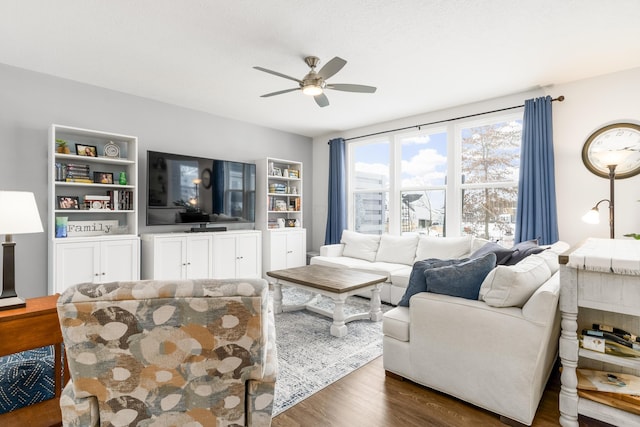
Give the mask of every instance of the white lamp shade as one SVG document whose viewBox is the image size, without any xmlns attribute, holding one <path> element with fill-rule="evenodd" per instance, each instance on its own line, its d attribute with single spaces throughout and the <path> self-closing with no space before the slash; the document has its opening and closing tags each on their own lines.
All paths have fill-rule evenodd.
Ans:
<svg viewBox="0 0 640 427">
<path fill-rule="evenodd" d="M 33 192 L 9 191 L 0 191 L 0 235 L 22 234 L 44 232 L 42 224 Z"/>
<path fill-rule="evenodd" d="M 582 217 L 582 221 L 589 224 L 599 224 L 600 220 L 600 216 L 598 210 L 594 208 L 590 210 Z"/>
<path fill-rule="evenodd" d="M 607 150 L 593 153 L 594 158 L 601 163 L 606 166 L 613 165 L 617 166 L 622 164 L 633 152 L 629 150 Z"/>
</svg>

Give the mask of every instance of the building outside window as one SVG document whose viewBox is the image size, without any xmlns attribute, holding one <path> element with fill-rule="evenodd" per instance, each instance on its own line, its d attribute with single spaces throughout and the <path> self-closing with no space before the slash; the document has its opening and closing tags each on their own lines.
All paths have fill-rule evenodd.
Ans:
<svg viewBox="0 0 640 427">
<path fill-rule="evenodd" d="M 402 234 L 407 233 L 437 236 L 470 234 L 503 243 L 508 246 L 513 242 L 516 215 L 522 118 L 521 113 L 489 117 L 471 121 L 458 121 L 413 132 L 390 134 L 370 140 L 352 141 L 348 146 L 349 228 L 363 233 L 374 234 Z"/>
</svg>

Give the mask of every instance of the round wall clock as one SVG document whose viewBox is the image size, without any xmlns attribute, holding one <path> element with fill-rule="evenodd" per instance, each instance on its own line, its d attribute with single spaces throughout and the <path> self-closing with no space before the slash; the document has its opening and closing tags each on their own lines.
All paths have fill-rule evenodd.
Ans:
<svg viewBox="0 0 640 427">
<path fill-rule="evenodd" d="M 629 123 L 617 123 L 602 127 L 589 136 L 582 149 L 582 160 L 589 171 L 603 178 L 609 178 L 609 164 L 616 164 L 615 173 L 615 179 L 622 179 L 634 176 L 640 173 L 640 125 Z"/>
<path fill-rule="evenodd" d="M 202 185 L 204 189 L 209 189 L 211 186 L 211 173 L 212 171 L 208 168 L 207 168 L 202 171 L 201 175 Z"/>
<path fill-rule="evenodd" d="M 120 156 L 120 150 L 119 146 L 112 141 L 110 141 L 104 145 L 104 154 L 106 157 L 117 158 Z"/>
</svg>

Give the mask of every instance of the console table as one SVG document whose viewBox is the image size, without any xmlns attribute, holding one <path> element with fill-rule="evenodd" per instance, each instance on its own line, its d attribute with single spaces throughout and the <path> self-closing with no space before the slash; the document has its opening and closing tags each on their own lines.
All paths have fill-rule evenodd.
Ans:
<svg viewBox="0 0 640 427">
<path fill-rule="evenodd" d="M 33 426 L 40 427 L 61 425 L 61 414 L 59 406 L 59 400 L 63 384 L 68 381 L 68 368 L 63 369 L 64 362 L 62 345 L 63 341 L 56 306 L 59 294 L 25 300 L 26 307 L 8 310 L 0 312 L 0 356 L 3 356 L 50 345 L 54 345 L 55 357 L 54 373 L 55 377 L 55 398 L 0 415 L 0 425 L 7 427 L 16 426 Z"/>
<path fill-rule="evenodd" d="M 560 424 L 565 427 L 578 427 L 578 413 L 618 426 L 640 425 L 640 416 L 581 397 L 578 393 L 576 369 L 578 365 L 583 368 L 640 375 L 640 361 L 633 358 L 619 357 L 579 348 L 578 333 L 584 328 L 590 328 L 592 323 L 603 323 L 636 333 L 640 333 L 640 241 L 621 239 L 589 239 L 581 245 L 560 256 L 560 275 L 561 287 L 559 304 L 562 316 L 559 349 L 562 364 L 561 387 L 559 398 Z"/>
</svg>

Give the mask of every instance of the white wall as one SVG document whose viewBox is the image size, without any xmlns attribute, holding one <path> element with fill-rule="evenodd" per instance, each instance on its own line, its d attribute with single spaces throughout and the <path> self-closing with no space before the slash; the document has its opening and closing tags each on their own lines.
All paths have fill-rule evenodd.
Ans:
<svg viewBox="0 0 640 427">
<path fill-rule="evenodd" d="M 317 250 L 324 240 L 327 210 L 327 192 L 329 151 L 327 142 L 334 137 L 348 138 L 393 129 L 523 104 L 524 100 L 540 96 L 565 96 L 565 102 L 553 102 L 554 143 L 556 174 L 556 191 L 558 210 L 560 239 L 574 245 L 588 237 L 609 238 L 608 211 L 605 204 L 601 205 L 601 223 L 597 225 L 588 225 L 581 222 L 580 217 L 599 200 L 609 197 L 609 182 L 590 173 L 583 164 L 581 157 L 582 146 L 590 134 L 599 128 L 610 123 L 626 121 L 640 124 L 640 67 L 630 70 L 494 99 L 450 109 L 397 120 L 381 124 L 321 136 L 313 139 L 313 224 L 310 250 Z M 640 233 L 640 176 L 616 181 L 616 237 L 633 232 Z"/>
<path fill-rule="evenodd" d="M 145 227 L 146 172 L 146 150 L 153 150 L 198 155 L 207 157 L 250 162 L 269 156 L 303 162 L 305 171 L 310 177 L 313 169 L 311 160 L 312 146 L 310 138 L 275 130 L 121 93 L 0 64 L 0 190 L 21 190 L 34 192 L 46 233 L 13 236 L 16 243 L 16 287 L 19 295 L 26 298 L 45 295 L 47 291 L 47 151 L 48 128 L 52 123 L 137 136 L 139 140 L 139 153 L 140 161 L 138 182 L 142 183 L 139 190 L 139 232 L 156 232 L 171 231 L 171 227 Z M 306 179 L 304 189 L 306 199 L 310 201 L 311 181 Z M 304 224 L 311 224 L 311 210 L 306 210 Z"/>
</svg>

